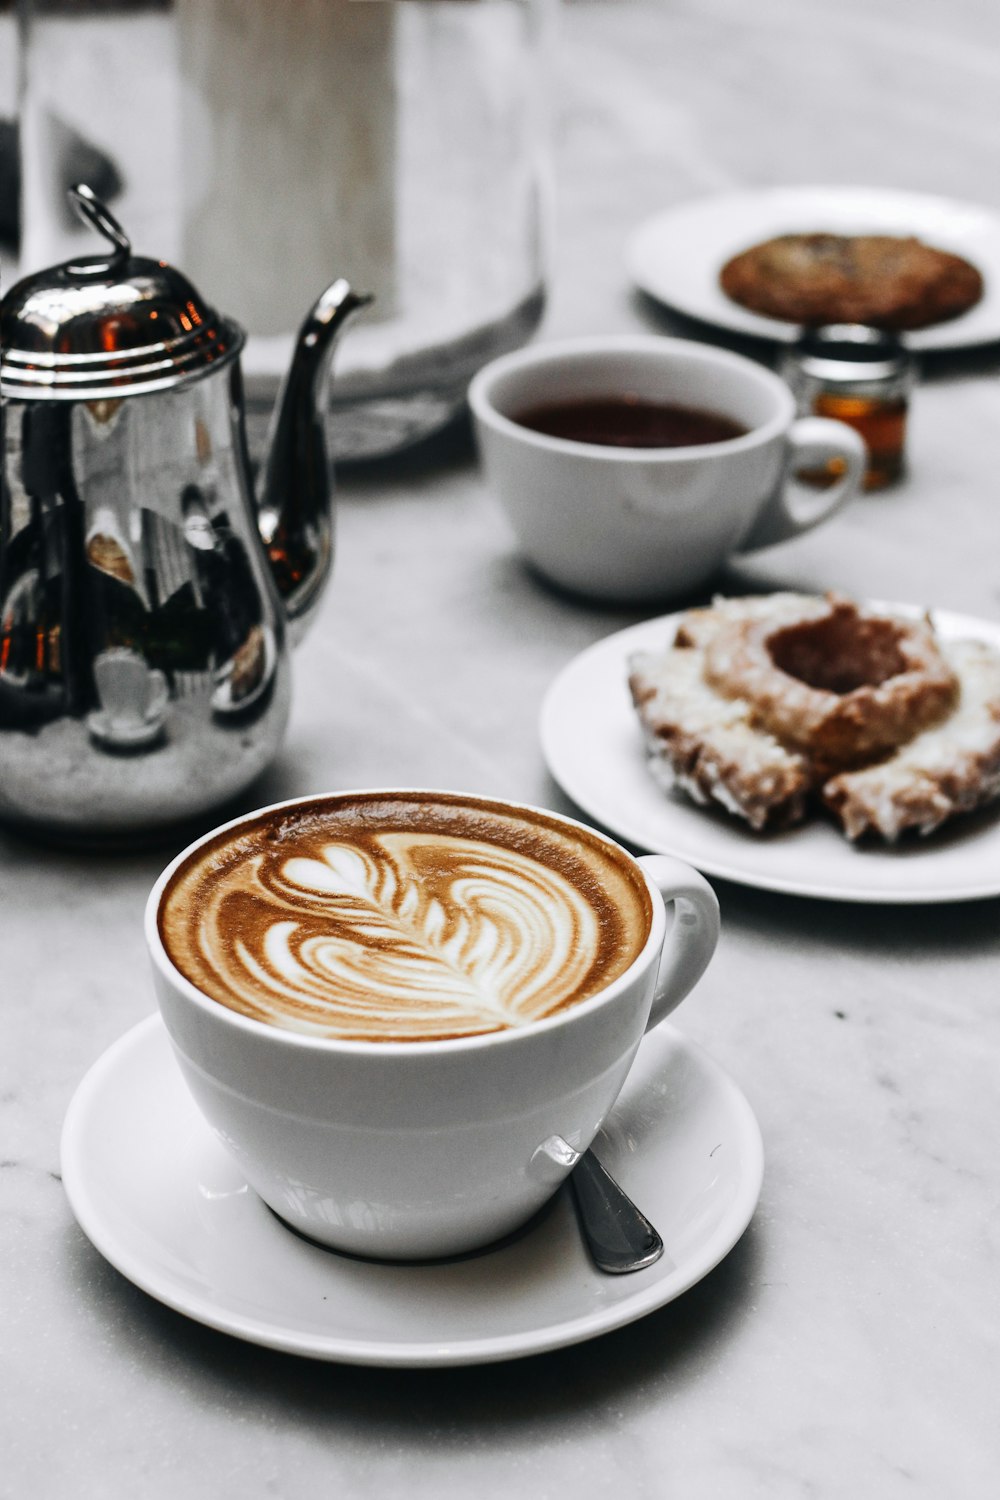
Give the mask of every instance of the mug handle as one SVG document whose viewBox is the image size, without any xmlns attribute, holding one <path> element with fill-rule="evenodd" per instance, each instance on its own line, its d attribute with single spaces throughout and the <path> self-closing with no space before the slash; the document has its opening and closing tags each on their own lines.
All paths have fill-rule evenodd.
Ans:
<svg viewBox="0 0 1000 1500">
<path fill-rule="evenodd" d="M 637 862 L 657 889 L 664 903 L 674 902 L 674 919 L 661 954 L 647 1031 L 664 1019 L 685 997 L 704 973 L 715 951 L 720 931 L 719 905 L 713 889 L 700 874 L 683 862 L 669 855 L 641 856 Z"/>
<path fill-rule="evenodd" d="M 845 423 L 822 417 L 803 417 L 794 421 L 788 433 L 786 462 L 782 480 L 738 549 L 739 553 L 750 551 L 788 539 L 818 525 L 841 508 L 859 491 L 867 464 L 867 448 L 861 436 Z M 795 477 L 798 470 L 823 468 L 831 460 L 843 461 L 845 473 L 828 488 L 820 489 L 803 483 Z"/>
</svg>

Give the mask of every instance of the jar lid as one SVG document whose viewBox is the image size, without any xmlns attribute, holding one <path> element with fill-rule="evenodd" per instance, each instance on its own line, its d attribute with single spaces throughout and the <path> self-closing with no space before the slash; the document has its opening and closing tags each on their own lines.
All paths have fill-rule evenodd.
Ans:
<svg viewBox="0 0 1000 1500">
<path fill-rule="evenodd" d="M 912 357 L 898 336 L 887 331 L 861 324 L 835 324 L 811 328 L 804 331 L 792 349 L 795 363 L 804 374 L 827 383 L 850 383 L 891 379 L 907 373 L 913 365 Z"/>
<path fill-rule="evenodd" d="M 36 400 L 95 400 L 169 389 L 237 356 L 245 340 L 244 331 L 208 306 L 184 276 L 164 262 L 132 255 L 131 243 L 112 214 L 85 184 L 70 188 L 68 197 L 80 216 L 110 242 L 110 253 L 76 258 L 19 281 L 0 302 L 0 382 L 5 397 Z"/>
</svg>

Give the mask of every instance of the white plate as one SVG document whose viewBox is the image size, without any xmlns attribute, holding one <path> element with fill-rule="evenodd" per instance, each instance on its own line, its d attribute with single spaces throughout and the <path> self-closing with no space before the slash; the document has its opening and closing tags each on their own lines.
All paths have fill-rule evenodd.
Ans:
<svg viewBox="0 0 1000 1500">
<path fill-rule="evenodd" d="M 562 1190 L 522 1234 L 485 1253 L 447 1262 L 395 1265 L 351 1258 L 317 1247 L 291 1232 L 262 1204 L 204 1122 L 185 1087 L 158 1015 L 127 1032 L 89 1071 L 72 1100 L 62 1135 L 62 1174 L 72 1209 L 92 1243 L 119 1271 L 156 1299 L 202 1323 L 260 1345 L 319 1359 L 367 1365 L 427 1367 L 492 1362 L 563 1347 L 618 1328 L 671 1301 L 707 1274 L 740 1239 L 758 1200 L 764 1163 L 759 1128 L 744 1095 L 716 1063 L 666 1025 L 647 1036 L 614 1113 L 594 1144 L 599 1157 L 656 1225 L 665 1243 L 665 1255 L 649 1269 L 617 1278 L 596 1272 L 582 1245 L 568 1193 Z"/>
<path fill-rule="evenodd" d="M 647 294 L 682 313 L 725 330 L 787 343 L 799 333 L 797 326 L 755 314 L 726 298 L 717 280 L 721 268 L 733 255 L 777 234 L 807 232 L 914 234 L 936 247 L 960 253 L 980 270 L 986 283 L 981 301 L 961 317 L 903 336 L 912 349 L 941 350 L 983 345 L 1000 339 L 1000 215 L 983 207 L 941 197 L 878 188 L 801 186 L 736 192 L 682 203 L 646 221 L 632 235 L 626 247 L 626 263 L 633 282 Z"/>
<path fill-rule="evenodd" d="M 698 807 L 681 794 L 672 795 L 660 789 L 648 771 L 641 732 L 627 684 L 627 660 L 632 651 L 663 649 L 672 638 L 677 615 L 670 615 L 633 626 L 596 643 L 570 662 L 549 688 L 541 711 L 541 746 L 551 773 L 574 802 L 604 828 L 642 850 L 673 854 L 706 873 L 760 888 L 829 899 L 873 903 L 954 902 L 1000 895 L 1000 812 L 995 808 L 955 821 L 928 839 L 892 846 L 850 844 L 831 824 L 818 820 L 779 834 L 759 835 L 721 810 Z M 978 637 L 1000 648 L 1000 625 L 935 610 L 934 622 L 942 637 Z"/>
</svg>

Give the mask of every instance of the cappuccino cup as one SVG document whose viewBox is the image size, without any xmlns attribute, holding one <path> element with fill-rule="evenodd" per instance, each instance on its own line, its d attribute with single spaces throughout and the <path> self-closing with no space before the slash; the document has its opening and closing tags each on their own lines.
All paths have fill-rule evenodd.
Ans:
<svg viewBox="0 0 1000 1500">
<path fill-rule="evenodd" d="M 189 846 L 160 875 L 146 905 L 146 932 L 159 1008 L 181 1071 L 200 1110 L 265 1203 L 291 1227 L 328 1247 L 380 1259 L 423 1259 L 467 1252 L 502 1238 L 526 1223 L 555 1191 L 614 1105 L 645 1031 L 668 1015 L 699 980 L 717 944 L 719 907 L 709 884 L 687 865 L 663 855 L 636 859 L 611 839 L 571 819 L 525 805 L 457 793 L 393 789 L 342 793 L 288 801 L 236 819 Z"/>
<path fill-rule="evenodd" d="M 786 384 L 770 371 L 735 353 L 682 339 L 646 335 L 581 339 L 526 348 L 501 357 L 484 367 L 470 383 L 469 402 L 487 485 L 505 513 L 528 561 L 543 575 L 570 591 L 609 602 L 642 602 L 686 596 L 708 581 L 729 557 L 785 541 L 824 522 L 858 492 L 866 467 L 866 448 L 858 434 L 844 423 L 815 417 L 797 418 L 794 398 Z M 690 440 L 684 441 L 684 422 L 674 423 L 681 441 L 676 446 L 626 446 L 619 441 L 585 441 L 535 429 L 535 415 L 539 410 L 636 403 L 689 419 Z M 799 472 L 822 471 L 832 464 L 843 473 L 830 487 L 821 490 L 797 479 Z M 736 434 L 705 442 L 701 432 L 713 426 Z"/>
</svg>

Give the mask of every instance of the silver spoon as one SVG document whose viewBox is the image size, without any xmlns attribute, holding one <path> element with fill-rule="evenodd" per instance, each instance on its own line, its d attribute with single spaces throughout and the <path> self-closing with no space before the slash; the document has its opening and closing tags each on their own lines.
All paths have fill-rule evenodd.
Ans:
<svg viewBox="0 0 1000 1500">
<path fill-rule="evenodd" d="M 633 1272 L 650 1266 L 660 1258 L 664 1249 L 663 1241 L 654 1227 L 628 1197 L 602 1165 L 591 1150 L 581 1155 L 569 1177 L 581 1230 L 595 1265 L 603 1272 L 618 1275 Z"/>
<path fill-rule="evenodd" d="M 561 1136 L 553 1135 L 542 1142 L 533 1155 L 529 1170 L 534 1179 L 556 1183 L 566 1178 L 567 1168 L 581 1232 L 596 1266 L 603 1272 L 619 1275 L 642 1269 L 656 1263 L 665 1249 L 657 1231 L 605 1169 L 591 1150 L 580 1153 Z"/>
</svg>

